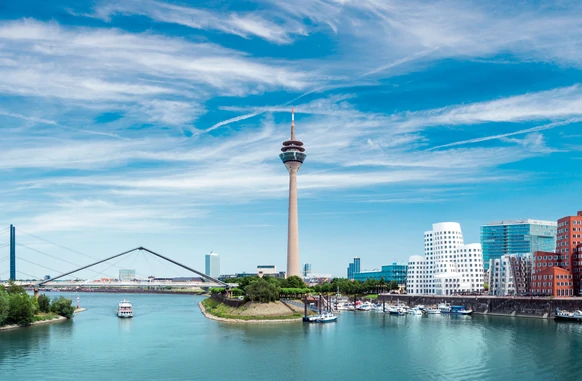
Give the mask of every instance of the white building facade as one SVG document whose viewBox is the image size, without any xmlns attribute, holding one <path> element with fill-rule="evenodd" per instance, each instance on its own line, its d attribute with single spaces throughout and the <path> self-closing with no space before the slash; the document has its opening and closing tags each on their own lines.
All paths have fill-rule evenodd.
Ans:
<svg viewBox="0 0 582 381">
<path fill-rule="evenodd" d="M 475 243 L 465 245 L 460 224 L 452 222 L 433 223 L 433 229 L 424 233 L 425 256 L 412 256 L 409 260 L 407 279 L 407 293 L 416 294 L 451 295 L 465 293 L 483 292 L 483 262 L 481 244 Z"/>
<path fill-rule="evenodd" d="M 206 254 L 205 259 L 205 274 L 209 276 L 214 278 L 218 278 L 220 275 L 220 258 L 218 254 L 213 252 L 208 253 L 210 254 Z"/>
</svg>

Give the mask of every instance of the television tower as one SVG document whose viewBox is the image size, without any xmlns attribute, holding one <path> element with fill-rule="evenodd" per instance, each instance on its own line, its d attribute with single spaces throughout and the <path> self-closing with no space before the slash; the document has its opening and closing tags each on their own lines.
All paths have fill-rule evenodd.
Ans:
<svg viewBox="0 0 582 381">
<path fill-rule="evenodd" d="M 288 226 L 287 272 L 287 276 L 300 276 L 299 248 L 298 233 L 297 189 L 296 184 L 296 177 L 298 171 L 306 157 L 305 150 L 301 141 L 295 139 L 294 109 L 292 109 L 291 137 L 290 140 L 283 142 L 282 152 L 279 156 L 287 169 L 289 173 L 289 203 Z"/>
</svg>

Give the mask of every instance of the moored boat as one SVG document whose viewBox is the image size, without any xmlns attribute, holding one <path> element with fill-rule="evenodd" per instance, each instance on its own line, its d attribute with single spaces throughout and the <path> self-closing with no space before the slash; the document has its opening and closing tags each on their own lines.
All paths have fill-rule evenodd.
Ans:
<svg viewBox="0 0 582 381">
<path fill-rule="evenodd" d="M 554 315 L 554 321 L 559 321 L 582 322 L 582 311 L 578 310 L 577 310 L 573 312 L 569 312 L 564 310 L 561 311 L 557 309 Z"/>
<path fill-rule="evenodd" d="M 408 309 L 407 313 L 411 315 L 423 315 L 423 310 L 422 310 L 417 306 L 414 307 L 409 309 Z"/>
<path fill-rule="evenodd" d="M 426 309 L 426 310 L 428 314 L 441 314 L 441 310 L 436 306 L 431 306 Z"/>
<path fill-rule="evenodd" d="M 319 323 L 326 323 L 333 322 L 337 321 L 337 316 L 329 311 L 318 316 L 317 320 L 315 320 Z"/>
<path fill-rule="evenodd" d="M 123 301 L 119 302 L 118 307 L 117 316 L 120 318 L 132 318 L 133 316 L 132 304 L 131 302 L 124 299 Z"/>
<path fill-rule="evenodd" d="M 472 314 L 473 311 L 470 309 L 466 310 L 464 306 L 450 306 L 447 311 L 443 311 L 441 308 L 441 313 L 451 314 L 462 315 L 468 315 Z"/>
</svg>

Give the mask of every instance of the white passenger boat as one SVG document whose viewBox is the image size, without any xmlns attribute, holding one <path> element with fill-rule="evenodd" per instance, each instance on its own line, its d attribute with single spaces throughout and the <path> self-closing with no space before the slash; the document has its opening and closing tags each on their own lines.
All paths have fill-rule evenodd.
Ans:
<svg viewBox="0 0 582 381">
<path fill-rule="evenodd" d="M 318 316 L 317 321 L 319 323 L 326 323 L 333 322 L 337 321 L 337 316 L 329 311 Z"/>
<path fill-rule="evenodd" d="M 132 304 L 131 302 L 124 299 L 123 301 L 119 302 L 118 307 L 117 316 L 120 318 L 132 318 L 133 316 Z"/>
</svg>

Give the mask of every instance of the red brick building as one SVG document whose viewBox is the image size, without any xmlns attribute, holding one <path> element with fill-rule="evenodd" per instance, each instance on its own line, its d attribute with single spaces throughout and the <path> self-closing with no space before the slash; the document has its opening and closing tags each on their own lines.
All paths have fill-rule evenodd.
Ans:
<svg viewBox="0 0 582 381">
<path fill-rule="evenodd" d="M 573 280 L 572 275 L 568 270 L 558 267 L 552 266 L 550 267 L 546 266 L 541 270 L 537 270 L 536 273 L 532 274 L 531 292 L 536 295 L 551 295 L 556 297 L 573 296 Z"/>
<path fill-rule="evenodd" d="M 559 262 L 564 263 L 561 267 L 568 270 L 573 276 L 573 285 L 574 295 L 580 295 L 580 285 L 582 277 L 582 246 L 582 211 L 579 211 L 576 216 L 570 216 L 564 217 L 558 220 L 556 245 L 556 254 L 560 257 Z"/>
</svg>

